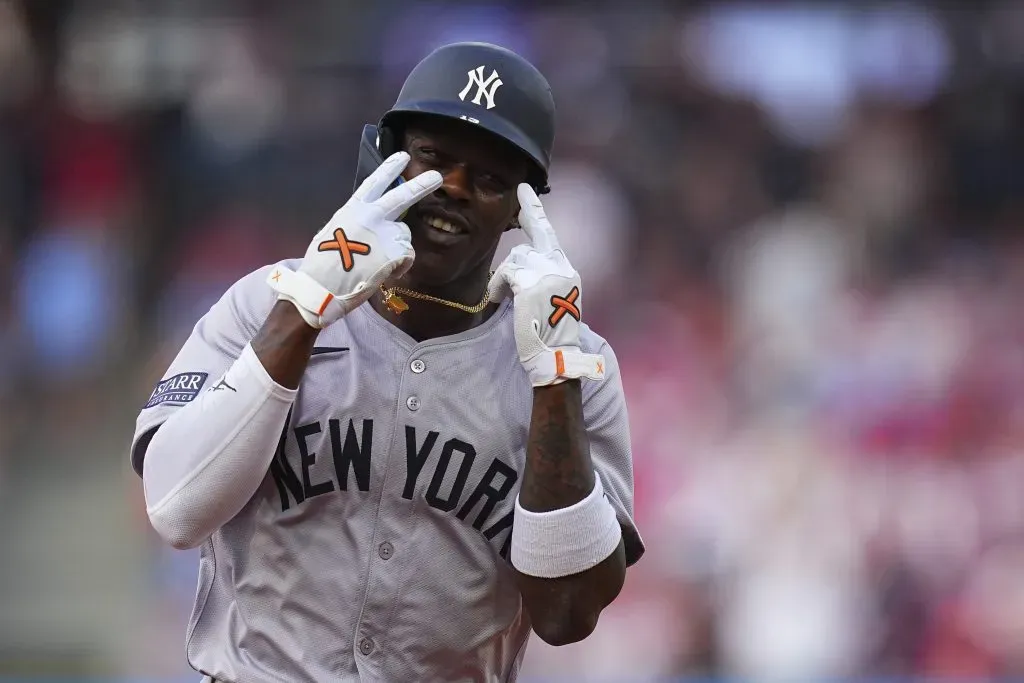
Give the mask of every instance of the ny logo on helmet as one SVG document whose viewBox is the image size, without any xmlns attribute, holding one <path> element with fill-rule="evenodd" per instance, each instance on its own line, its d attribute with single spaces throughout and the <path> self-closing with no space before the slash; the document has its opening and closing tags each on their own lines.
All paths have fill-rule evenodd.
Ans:
<svg viewBox="0 0 1024 683">
<path fill-rule="evenodd" d="M 485 79 L 484 76 L 485 66 L 482 65 L 467 72 L 469 78 L 466 85 L 459 95 L 460 100 L 464 101 L 474 85 L 476 86 L 476 93 L 471 102 L 477 105 L 481 105 L 481 97 L 486 98 L 486 108 L 491 109 L 495 107 L 494 97 L 497 90 L 503 83 L 496 70 L 492 70 L 490 76 Z"/>
</svg>

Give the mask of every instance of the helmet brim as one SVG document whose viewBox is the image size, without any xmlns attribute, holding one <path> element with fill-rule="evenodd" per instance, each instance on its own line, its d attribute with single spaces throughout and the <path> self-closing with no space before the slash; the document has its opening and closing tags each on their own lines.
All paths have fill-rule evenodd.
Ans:
<svg viewBox="0 0 1024 683">
<path fill-rule="evenodd" d="M 409 120 L 420 117 L 425 117 L 459 121 L 471 126 L 479 127 L 512 145 L 526 155 L 531 164 L 530 183 L 538 193 L 545 193 L 549 191 L 546 171 L 549 161 L 542 149 L 517 127 L 505 118 L 491 114 L 485 109 L 475 104 L 442 100 L 426 100 L 402 105 L 388 111 L 380 120 L 379 127 L 389 129 L 397 132 L 403 129 Z M 382 150 L 386 156 L 398 150 Z M 394 142 L 398 145 L 398 140 L 395 136 Z"/>
</svg>

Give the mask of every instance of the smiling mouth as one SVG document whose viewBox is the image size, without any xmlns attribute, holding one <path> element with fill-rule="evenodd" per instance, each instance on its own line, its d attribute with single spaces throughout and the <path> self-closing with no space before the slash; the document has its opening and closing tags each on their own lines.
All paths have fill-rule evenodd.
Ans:
<svg viewBox="0 0 1024 683">
<path fill-rule="evenodd" d="M 422 220 L 424 224 L 430 227 L 446 233 L 455 235 L 464 234 L 465 231 L 459 226 L 439 217 L 433 216 L 424 216 Z"/>
</svg>

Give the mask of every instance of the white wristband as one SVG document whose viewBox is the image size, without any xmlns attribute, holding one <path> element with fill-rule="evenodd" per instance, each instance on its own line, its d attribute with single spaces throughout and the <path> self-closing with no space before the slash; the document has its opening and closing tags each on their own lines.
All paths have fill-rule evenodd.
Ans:
<svg viewBox="0 0 1024 683">
<path fill-rule="evenodd" d="M 544 578 L 555 578 L 575 574 L 591 568 L 610 556 L 621 541 L 621 529 L 614 509 L 605 496 L 600 478 L 595 471 L 595 487 L 587 497 L 572 506 L 547 512 L 534 512 L 523 509 L 516 498 L 511 547 L 512 566 L 524 574 Z"/>
</svg>

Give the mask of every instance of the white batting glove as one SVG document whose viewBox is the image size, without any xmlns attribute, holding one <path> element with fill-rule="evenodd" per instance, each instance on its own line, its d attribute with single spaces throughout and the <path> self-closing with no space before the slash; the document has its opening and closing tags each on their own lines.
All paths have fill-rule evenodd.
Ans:
<svg viewBox="0 0 1024 683">
<path fill-rule="evenodd" d="M 308 325 L 317 329 L 325 328 L 367 300 L 384 280 L 393 275 L 401 276 L 412 266 L 414 255 L 409 227 L 398 220 L 414 204 L 441 186 L 443 179 L 438 171 L 427 171 L 385 193 L 386 189 L 397 179 L 408 163 L 409 155 L 403 151 L 392 155 L 364 181 L 348 201 L 314 237 L 297 272 L 282 267 L 276 268 L 269 274 L 267 283 L 280 294 L 278 298 L 293 303 Z"/>
<path fill-rule="evenodd" d="M 586 354 L 581 351 L 579 337 L 582 297 L 580 276 L 568 261 L 546 216 L 542 205 L 534 190 L 527 184 L 520 184 L 517 189 L 520 206 L 519 221 L 531 244 L 514 247 L 493 275 L 488 287 L 488 296 L 491 301 L 500 301 L 511 293 L 514 297 L 515 336 L 520 360 L 529 374 L 533 386 L 546 386 L 581 377 L 597 380 L 604 379 L 604 357 L 596 354 Z"/>
</svg>

